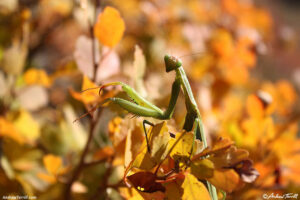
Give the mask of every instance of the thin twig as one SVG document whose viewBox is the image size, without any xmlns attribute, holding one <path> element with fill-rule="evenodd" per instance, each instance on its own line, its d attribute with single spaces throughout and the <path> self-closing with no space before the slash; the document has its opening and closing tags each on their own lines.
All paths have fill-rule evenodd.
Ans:
<svg viewBox="0 0 300 200">
<path fill-rule="evenodd" d="M 94 118 L 91 118 L 90 123 L 90 127 L 89 131 L 88 138 L 83 151 L 81 155 L 79 163 L 73 172 L 73 173 L 70 179 L 67 183 L 65 188 L 64 197 L 65 200 L 71 200 L 71 189 L 72 185 L 78 178 L 81 173 L 81 172 L 85 165 L 85 159 L 89 151 L 92 140 L 94 135 L 94 131 L 97 123 L 102 111 L 101 107 L 100 109 L 97 113 L 96 111 Z M 90 21 L 90 31 L 92 42 L 92 60 L 94 68 L 94 74 L 93 79 L 92 79 L 94 83 L 96 79 L 96 70 L 98 66 L 97 62 L 96 61 L 96 51 L 95 47 L 96 47 L 95 43 L 94 28 L 93 22 Z M 94 18 L 96 18 L 96 12 L 97 8 L 100 4 L 100 1 L 95 0 L 95 14 Z"/>
<path fill-rule="evenodd" d="M 65 194 L 65 200 L 70 200 L 71 198 L 71 189 L 72 185 L 78 178 L 84 166 L 85 159 L 88 153 L 92 139 L 93 139 L 94 131 L 96 124 L 100 115 L 100 113 L 97 113 L 97 117 L 96 115 L 95 119 L 91 119 L 90 124 L 90 129 L 87 141 L 83 151 L 81 155 L 79 163 L 75 169 L 72 175 L 72 176 L 66 185 Z"/>
<path fill-rule="evenodd" d="M 88 167 L 96 165 L 101 164 L 104 162 L 108 160 L 108 158 L 106 158 L 104 159 L 98 160 L 85 163 L 84 162 L 84 167 Z"/>
<path fill-rule="evenodd" d="M 103 180 L 98 188 L 96 192 L 90 199 L 91 200 L 99 199 L 98 198 L 102 193 L 104 193 L 106 188 L 108 188 L 109 184 L 108 185 L 108 180 L 110 176 L 113 171 L 113 167 L 112 163 L 114 156 L 112 156 L 112 158 L 108 164 L 109 164 L 107 169 L 105 173 L 103 178 L 101 179 Z M 122 180 L 119 182 L 121 185 Z"/>
</svg>

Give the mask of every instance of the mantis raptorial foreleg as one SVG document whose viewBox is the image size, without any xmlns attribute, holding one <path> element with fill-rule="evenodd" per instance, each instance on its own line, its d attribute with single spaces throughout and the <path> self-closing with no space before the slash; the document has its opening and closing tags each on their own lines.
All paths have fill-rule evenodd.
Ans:
<svg viewBox="0 0 300 200">
<path fill-rule="evenodd" d="M 165 119 L 169 119 L 172 117 L 179 93 L 180 89 L 180 80 L 177 78 L 174 82 L 172 86 L 171 98 L 167 109 L 164 111 L 152 104 L 148 101 L 142 97 L 132 88 L 124 83 L 118 82 L 107 84 L 101 87 L 99 93 L 105 87 L 112 85 L 121 85 L 123 90 L 132 100 L 132 101 L 127 100 L 120 98 L 110 98 L 105 101 L 110 101 L 120 106 L 125 110 L 135 115 L 146 117 L 150 117 L 163 120 Z"/>
<path fill-rule="evenodd" d="M 99 92 L 99 96 L 101 92 L 105 87 L 116 85 L 120 85 L 121 86 L 123 91 L 137 104 L 143 107 L 145 107 L 156 111 L 160 113 L 162 113 L 162 110 L 157 107 L 145 99 L 141 96 L 132 88 L 128 85 L 124 83 L 120 82 L 113 82 L 101 86 Z"/>
</svg>

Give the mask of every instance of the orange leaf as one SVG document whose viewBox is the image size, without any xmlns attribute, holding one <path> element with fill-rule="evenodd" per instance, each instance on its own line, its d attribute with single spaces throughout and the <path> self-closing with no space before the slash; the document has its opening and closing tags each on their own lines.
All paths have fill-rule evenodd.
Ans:
<svg viewBox="0 0 300 200">
<path fill-rule="evenodd" d="M 210 45 L 212 49 L 215 53 L 221 57 L 225 57 L 225 58 L 231 55 L 233 55 L 232 54 L 234 50 L 234 46 L 233 39 L 230 33 L 227 31 L 223 29 L 217 29 L 219 30 L 215 31 L 212 37 Z"/>
<path fill-rule="evenodd" d="M 49 154 L 43 157 L 43 162 L 47 170 L 51 175 L 55 175 L 59 173 L 59 171 L 62 166 L 62 159 L 60 157 L 53 155 Z"/>
<path fill-rule="evenodd" d="M 51 175 L 43 173 L 38 173 L 37 176 L 41 179 L 51 184 L 55 183 L 56 181 L 56 177 L 53 175 Z"/>
<path fill-rule="evenodd" d="M 125 28 L 125 24 L 123 20 L 120 15 L 119 11 L 114 8 L 107 6 L 104 10 L 99 16 L 94 28 L 94 33 L 98 40 L 103 44 L 107 46 L 112 47 L 116 45 L 121 39 L 123 35 Z"/>
<path fill-rule="evenodd" d="M 239 181 L 240 179 L 238 174 L 232 169 L 228 170 L 216 170 L 214 171 L 214 175 L 213 177 L 208 179 L 208 181 L 218 188 L 225 191 L 230 193 L 231 192 L 237 188 L 240 183 Z"/>
<path fill-rule="evenodd" d="M 98 100 L 99 96 L 99 89 L 93 89 L 85 91 L 84 91 L 84 90 L 97 87 L 97 85 L 92 82 L 88 77 L 84 76 L 83 79 L 82 86 L 82 90 L 83 92 L 75 92 L 75 91 L 71 89 L 70 92 L 73 97 L 74 98 L 80 101 L 81 101 L 86 104 L 90 104 L 95 102 Z"/>
<path fill-rule="evenodd" d="M 94 153 L 93 158 L 95 160 L 102 160 L 107 158 L 113 155 L 114 153 L 114 149 L 111 147 L 109 146 L 105 146 L 107 147 L 104 147 L 100 149 Z"/>
<path fill-rule="evenodd" d="M 250 116 L 251 117 L 255 118 L 260 119 L 264 116 L 264 107 L 263 103 L 257 96 L 252 94 L 253 95 L 248 96 L 246 103 L 246 107 L 247 111 Z"/>
<path fill-rule="evenodd" d="M 8 137 L 14 140 L 20 144 L 23 144 L 25 141 L 25 137 L 22 135 L 20 133 L 14 126 L 11 122 L 7 121 L 5 118 L 1 117 L 0 118 L 0 136 Z"/>
</svg>

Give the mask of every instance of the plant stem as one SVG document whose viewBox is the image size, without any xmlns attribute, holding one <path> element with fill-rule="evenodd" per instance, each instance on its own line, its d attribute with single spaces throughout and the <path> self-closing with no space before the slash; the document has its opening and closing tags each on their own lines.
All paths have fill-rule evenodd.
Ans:
<svg viewBox="0 0 300 200">
<path fill-rule="evenodd" d="M 83 168 L 85 163 L 85 159 L 88 153 L 93 136 L 94 131 L 96 124 L 97 123 L 99 114 L 98 113 L 96 119 L 91 119 L 90 124 L 90 128 L 88 138 L 86 144 L 82 153 L 80 159 L 79 163 L 75 169 L 72 176 L 68 182 L 67 182 L 65 190 L 65 195 L 64 193 L 65 200 L 69 200 L 72 199 L 71 196 L 71 189 L 72 185 L 78 178 Z"/>
<path fill-rule="evenodd" d="M 67 182 L 64 195 L 64 199 L 67 200 L 73 199 L 71 197 L 71 189 L 72 185 L 78 178 L 82 170 L 86 164 L 85 163 L 85 159 L 89 151 L 92 139 L 93 139 L 94 133 L 95 128 L 101 113 L 102 109 L 99 110 L 95 112 L 95 116 L 90 119 L 90 127 L 89 131 L 88 138 L 83 151 L 81 155 L 79 163 L 75 169 L 69 181 Z M 96 49 L 94 31 L 94 22 L 96 18 L 97 10 L 97 6 L 98 8 L 100 4 L 100 0 L 95 0 L 94 11 L 94 20 L 89 22 L 91 23 L 90 24 L 89 29 L 92 41 L 92 59 L 94 71 L 94 72 L 92 80 L 94 83 L 96 79 L 96 72 L 98 65 L 96 59 Z"/>
</svg>

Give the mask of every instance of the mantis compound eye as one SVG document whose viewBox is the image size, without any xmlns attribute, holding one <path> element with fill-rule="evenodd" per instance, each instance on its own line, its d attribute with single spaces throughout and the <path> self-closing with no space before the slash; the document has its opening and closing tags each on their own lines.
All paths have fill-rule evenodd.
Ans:
<svg viewBox="0 0 300 200">
<path fill-rule="evenodd" d="M 167 55 L 165 55 L 164 59 L 166 68 L 166 72 L 169 72 L 178 68 L 182 66 L 182 64 L 181 60 L 173 56 Z"/>
</svg>

